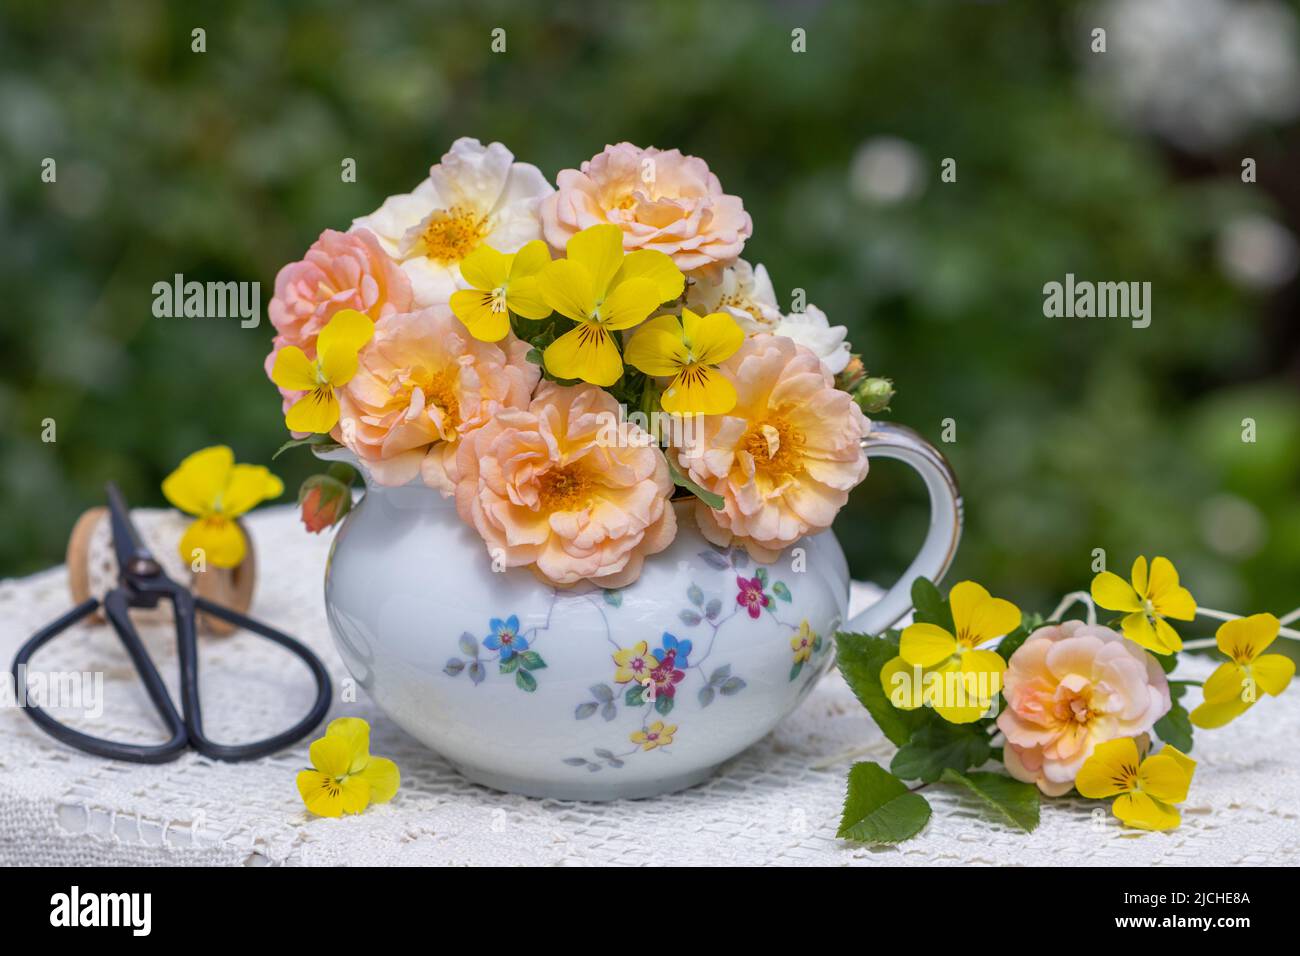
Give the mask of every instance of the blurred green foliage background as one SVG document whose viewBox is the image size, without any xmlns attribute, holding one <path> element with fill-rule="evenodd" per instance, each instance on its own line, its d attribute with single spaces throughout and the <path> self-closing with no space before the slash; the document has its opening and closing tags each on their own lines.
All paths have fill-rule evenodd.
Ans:
<svg viewBox="0 0 1300 956">
<path fill-rule="evenodd" d="M 1089 7 L 1070 3 L 825 2 L 533 3 L 61 3 L 4 1 L 0 32 L 0 282 L 5 294 L 0 319 L 0 574 L 17 576 L 58 562 L 77 512 L 102 501 L 102 482 L 116 479 L 135 505 L 162 505 L 159 481 L 190 450 L 225 441 L 242 461 L 267 462 L 285 436 L 276 393 L 261 371 L 271 328 L 242 329 L 237 320 L 154 319 L 151 286 L 162 279 L 261 280 L 264 308 L 279 266 L 300 256 L 324 227 L 340 228 L 418 181 L 458 135 L 501 141 L 550 176 L 623 139 L 702 155 L 755 219 L 746 259 L 766 264 L 786 306 L 795 287 L 844 325 L 873 373 L 893 376 L 900 390 L 890 415 L 937 441 L 949 417 L 957 440 L 944 446 L 963 482 L 968 528 L 955 572 L 1046 613 L 1063 592 L 1088 585 L 1095 547 L 1122 573 L 1137 553 L 1170 555 L 1203 605 L 1280 613 L 1300 604 L 1300 351 L 1294 280 L 1260 291 L 1228 278 L 1215 253 L 1226 222 L 1252 213 L 1295 228 L 1300 220 L 1300 131 L 1294 122 L 1253 127 L 1218 147 L 1190 152 L 1135 128 L 1089 91 L 1086 73 L 1112 67 L 1088 51 Z M 836 525 L 857 575 L 891 581 L 917 547 L 927 516 L 921 488 L 899 465 L 880 464 Z M 1151 281 L 1153 323 L 1043 317 L 1043 285 L 1072 272 L 1081 279 Z M 300 451 L 275 462 L 291 494 L 312 464 Z M 1257 159 L 1259 183 L 1241 183 L 1241 157 Z M 957 182 L 939 181 L 943 158 L 957 159 Z M 43 158 L 57 159 L 57 183 L 41 182 Z M 343 158 L 356 159 L 357 183 L 340 181 Z M 491 30 L 506 29 L 507 52 L 490 51 Z M 791 52 L 792 29 L 806 30 L 807 53 Z M 206 53 L 191 52 L 193 28 L 206 29 Z M 44 419 L 56 420 L 57 442 L 41 442 Z M 1256 421 L 1256 441 L 1242 442 L 1243 418 Z"/>
</svg>

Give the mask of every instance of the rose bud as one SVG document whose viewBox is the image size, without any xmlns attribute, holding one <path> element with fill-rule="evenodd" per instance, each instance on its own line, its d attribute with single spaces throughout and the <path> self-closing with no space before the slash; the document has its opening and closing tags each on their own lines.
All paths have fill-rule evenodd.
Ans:
<svg viewBox="0 0 1300 956">
<path fill-rule="evenodd" d="M 836 377 L 835 384 L 837 388 L 852 393 L 867 376 L 865 367 L 859 355 L 853 354 L 845 367 Z"/>
<path fill-rule="evenodd" d="M 301 519 L 308 532 L 317 533 L 334 525 L 346 515 L 352 505 L 350 488 L 341 481 L 327 474 L 319 474 L 310 477 L 304 481 L 300 489 L 298 498 L 301 510 Z"/>
<path fill-rule="evenodd" d="M 895 394 L 895 390 L 892 381 L 886 378 L 871 377 L 864 380 L 853 393 L 853 398 L 865 414 L 871 414 L 888 410 L 891 401 Z"/>
</svg>

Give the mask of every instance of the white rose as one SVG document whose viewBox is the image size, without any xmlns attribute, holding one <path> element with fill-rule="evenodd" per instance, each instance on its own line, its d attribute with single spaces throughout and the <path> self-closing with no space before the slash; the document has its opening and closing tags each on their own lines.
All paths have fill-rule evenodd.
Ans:
<svg viewBox="0 0 1300 956">
<path fill-rule="evenodd" d="M 833 376 L 843 371 L 851 358 L 847 336 L 847 328 L 843 326 L 831 326 L 825 313 L 810 303 L 804 312 L 785 315 L 773 331 L 777 335 L 785 336 L 808 348 L 820 357 L 825 367 Z"/>
<path fill-rule="evenodd" d="M 543 237 L 537 208 L 542 198 L 555 190 L 532 164 L 514 162 L 513 154 L 499 142 L 484 147 L 477 139 L 465 137 L 455 141 L 451 149 L 411 193 L 390 196 L 377 211 L 353 221 L 353 228 L 367 228 L 376 235 L 385 251 L 399 262 L 411 281 L 417 307 L 445 304 L 455 290 L 468 287 L 460 275 L 459 262 L 482 243 L 504 253 L 513 253 L 529 241 Z"/>
</svg>

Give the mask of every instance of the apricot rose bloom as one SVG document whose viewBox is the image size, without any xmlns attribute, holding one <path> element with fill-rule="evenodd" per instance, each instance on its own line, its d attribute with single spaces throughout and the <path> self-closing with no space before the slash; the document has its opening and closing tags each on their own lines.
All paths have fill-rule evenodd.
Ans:
<svg viewBox="0 0 1300 956">
<path fill-rule="evenodd" d="M 562 170 L 557 177 L 558 190 L 542 199 L 539 209 L 546 240 L 554 247 L 562 250 L 571 236 L 595 224 L 612 223 L 621 227 L 625 252 L 650 248 L 667 254 L 684 274 L 720 281 L 723 269 L 737 259 L 752 231 L 752 222 L 739 197 L 723 193 L 720 182 L 704 161 L 676 150 L 643 149 L 626 142 L 611 146 L 577 169 Z"/>
<path fill-rule="evenodd" d="M 274 296 L 268 305 L 268 315 L 276 331 L 272 350 L 265 360 L 266 375 L 270 376 L 280 350 L 288 345 L 298 347 L 311 359 L 316 358 L 316 338 L 331 318 L 342 309 L 353 309 L 378 322 L 391 315 L 411 310 L 413 302 L 410 283 L 398 264 L 387 255 L 374 235 L 365 229 L 347 233 L 325 230 L 301 260 L 284 266 L 276 276 Z M 283 411 L 287 411 L 304 393 L 281 388 Z"/>
<path fill-rule="evenodd" d="M 697 522 L 705 538 L 718 545 L 742 544 L 756 561 L 770 562 L 801 537 L 828 529 L 852 489 L 865 478 L 869 463 L 860 443 L 870 428 L 866 418 L 847 393 L 835 388 L 833 378 L 815 353 L 787 338 L 762 333 L 749 339 L 720 369 L 736 386 L 737 401 L 731 413 L 705 417 L 693 440 L 674 450 L 680 467 L 695 482 L 724 498 L 724 510 L 714 510 L 701 501 L 696 504 Z"/>
<path fill-rule="evenodd" d="M 1007 705 L 996 721 L 1005 738 L 1004 761 L 1008 772 L 1018 780 L 1035 783 L 1044 794 L 1057 797 L 1071 790 L 1080 769 L 1099 744 L 1120 738 L 1137 737 L 1150 731 L 1172 706 L 1166 676 L 1154 657 L 1109 628 L 1073 620 L 1036 629 L 1010 657 L 1002 682 Z"/>
<path fill-rule="evenodd" d="M 477 529 L 492 556 L 509 567 L 528 567 L 548 584 L 566 588 L 584 580 L 609 588 L 624 586 L 638 577 L 645 557 L 667 548 L 676 534 L 676 518 L 669 500 L 673 487 L 666 461 L 654 443 L 631 422 L 620 425 L 628 441 L 608 442 L 612 423 L 618 423 L 619 405 L 607 391 L 588 385 L 564 387 L 545 382 L 527 408 L 505 408 L 463 441 L 457 454 L 456 506 L 462 519 Z"/>
<path fill-rule="evenodd" d="M 539 368 L 525 359 L 529 346 L 510 335 L 496 344 L 476 340 L 444 304 L 417 311 L 392 316 L 376 326 L 374 338 L 360 353 L 357 373 L 338 394 L 342 413 L 334 436 L 354 452 L 375 480 L 384 485 L 400 485 L 422 475 L 426 483 L 450 496 L 455 486 L 448 472 L 462 438 L 489 420 L 502 407 L 524 407 L 541 374 Z"/>
</svg>

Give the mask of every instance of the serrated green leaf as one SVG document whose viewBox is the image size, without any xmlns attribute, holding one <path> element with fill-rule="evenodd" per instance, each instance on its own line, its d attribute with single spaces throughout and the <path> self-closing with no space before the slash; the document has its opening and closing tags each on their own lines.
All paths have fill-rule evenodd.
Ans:
<svg viewBox="0 0 1300 956">
<path fill-rule="evenodd" d="M 499 667 L 499 673 L 504 674 L 514 673 L 519 669 L 521 662 L 519 655 L 513 655 L 508 659 L 500 662 Z"/>
<path fill-rule="evenodd" d="M 1193 728 L 1188 711 L 1175 699 L 1168 713 L 1154 724 L 1154 731 L 1160 740 L 1176 748 L 1184 753 L 1190 753 L 1193 745 Z"/>
<path fill-rule="evenodd" d="M 840 632 L 836 634 L 837 665 L 845 680 L 887 738 L 897 746 L 902 746 L 908 741 L 916 729 L 932 719 L 931 713 L 925 710 L 904 711 L 894 707 L 880 681 L 880 672 L 887 662 L 898 655 L 898 635 L 893 632 L 878 637 Z"/>
<path fill-rule="evenodd" d="M 1032 832 L 1039 824 L 1040 795 L 1038 789 L 1034 784 L 1021 782 L 999 773 L 985 772 L 960 773 L 951 769 L 944 769 L 940 779 L 946 782 L 959 784 L 980 798 L 984 804 L 995 811 L 1004 820 L 1013 826 L 1026 832 Z"/>
<path fill-rule="evenodd" d="M 919 728 L 907 743 L 901 747 L 891 763 L 890 771 L 904 780 L 920 780 L 926 783 L 936 782 L 946 768 L 960 771 L 983 765 L 990 757 L 989 736 L 980 725 L 955 725 L 944 722 L 928 724 Z"/>
<path fill-rule="evenodd" d="M 837 836 L 845 839 L 874 844 L 895 844 L 910 838 L 922 830 L 931 816 L 931 807 L 920 794 L 910 792 L 904 783 L 873 762 L 859 762 L 852 767 L 848 775 L 847 791 Z"/>
<path fill-rule="evenodd" d="M 929 580 L 919 576 L 912 584 L 911 593 L 914 610 L 914 621 L 934 624 L 954 633 L 954 626 L 951 610 L 947 601 L 941 597 L 935 585 Z"/>
</svg>

